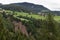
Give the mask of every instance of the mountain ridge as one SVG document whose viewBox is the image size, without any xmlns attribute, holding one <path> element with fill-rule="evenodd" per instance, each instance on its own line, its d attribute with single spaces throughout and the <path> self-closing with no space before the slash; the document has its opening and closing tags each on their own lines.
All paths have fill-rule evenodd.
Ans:
<svg viewBox="0 0 60 40">
<path fill-rule="evenodd" d="M 9 8 L 14 9 L 12 8 L 16 9 L 17 11 L 17 7 L 21 7 L 18 9 L 23 9 L 21 10 L 26 11 L 36 13 L 40 12 L 42 10 L 50 10 L 42 5 L 38 5 L 26 2 L 22 2 L 24 3 L 15 3 L 4 5 L 1 7 L 4 8 L 11 9 Z M 14 8 L 14 7 L 15 7 L 16 8 Z"/>
<path fill-rule="evenodd" d="M 17 3 L 5 4 L 6 5 L 0 4 L 0 8 L 1 8 L 14 11 L 18 11 L 21 12 L 19 11 L 30 13 L 38 13 L 44 10 L 50 11 L 51 12 L 55 14 L 60 15 L 60 11 L 53 11 L 49 9 L 42 5 L 38 5 L 36 4 L 25 2 L 21 2 L 23 3 Z M 55 13 L 55 12 L 56 12 L 57 13 Z"/>
</svg>

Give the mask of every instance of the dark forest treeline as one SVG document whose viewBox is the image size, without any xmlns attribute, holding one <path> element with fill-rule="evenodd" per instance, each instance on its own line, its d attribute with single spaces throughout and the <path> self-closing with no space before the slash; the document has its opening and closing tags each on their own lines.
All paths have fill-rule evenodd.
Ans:
<svg viewBox="0 0 60 40">
<path fill-rule="evenodd" d="M 25 25 L 27 29 L 27 31 L 29 35 L 28 37 L 26 35 L 22 34 L 22 32 L 19 30 L 17 32 L 15 32 L 15 28 L 11 20 L 9 20 L 5 17 L 6 16 L 5 14 L 2 14 L 0 13 L 0 40 L 60 40 L 60 23 L 56 22 L 53 18 L 55 16 L 51 15 L 51 13 L 48 13 L 47 17 L 46 17 L 46 20 L 42 20 L 42 19 L 35 19 L 31 17 L 31 18 L 27 18 L 27 16 L 26 17 L 22 17 L 22 18 L 28 19 L 29 21 L 26 21 L 24 20 L 24 21 L 21 21 L 23 23 L 23 25 Z M 17 19 L 17 22 L 19 19 Z M 12 17 L 13 17 L 13 14 Z M 4 16 L 5 15 L 5 16 Z M 21 16 L 20 16 L 21 17 Z"/>
</svg>

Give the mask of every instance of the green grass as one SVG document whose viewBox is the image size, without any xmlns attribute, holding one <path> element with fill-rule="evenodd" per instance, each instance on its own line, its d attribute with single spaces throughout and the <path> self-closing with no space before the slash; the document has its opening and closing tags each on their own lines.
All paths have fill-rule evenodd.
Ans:
<svg viewBox="0 0 60 40">
<path fill-rule="evenodd" d="M 45 19 L 45 17 L 35 14 L 31 14 L 20 12 L 15 12 L 18 14 L 14 16 L 21 16 L 19 15 L 23 16 L 32 17 L 36 19 Z"/>
<path fill-rule="evenodd" d="M 46 17 L 35 14 L 30 14 L 22 12 L 14 12 L 18 15 L 13 15 L 16 17 L 17 16 L 21 16 L 19 15 L 23 16 L 32 17 L 36 19 L 45 19 Z M 60 22 L 60 16 L 55 16 L 54 19 L 55 20 L 59 22 Z M 25 20 L 27 19 L 21 18 L 21 20 Z M 12 12 L 10 10 L 6 10 L 9 12 L 9 11 Z"/>
<path fill-rule="evenodd" d="M 20 15 L 24 16 L 31 17 L 31 16 L 36 19 L 45 19 L 46 17 L 34 14 L 30 14 L 21 12 L 17 12 L 17 15 L 15 16 L 20 16 Z M 59 22 L 60 22 L 60 16 L 55 16 L 54 19 L 55 20 Z"/>
<path fill-rule="evenodd" d="M 59 22 L 60 22 L 60 16 L 55 16 L 54 19 Z"/>
</svg>

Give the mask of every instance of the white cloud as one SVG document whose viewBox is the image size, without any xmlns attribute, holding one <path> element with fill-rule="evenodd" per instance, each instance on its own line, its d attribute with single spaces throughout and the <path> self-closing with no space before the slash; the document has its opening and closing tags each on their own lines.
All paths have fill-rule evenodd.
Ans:
<svg viewBox="0 0 60 40">
<path fill-rule="evenodd" d="M 60 10 L 60 0 L 0 0 L 0 3 L 7 4 L 17 2 L 29 2 L 37 4 L 41 5 L 39 4 L 43 5 L 48 8 L 52 10 Z"/>
<path fill-rule="evenodd" d="M 52 10 L 60 10 L 60 0 L 42 0 L 41 4 L 48 8 Z"/>
</svg>

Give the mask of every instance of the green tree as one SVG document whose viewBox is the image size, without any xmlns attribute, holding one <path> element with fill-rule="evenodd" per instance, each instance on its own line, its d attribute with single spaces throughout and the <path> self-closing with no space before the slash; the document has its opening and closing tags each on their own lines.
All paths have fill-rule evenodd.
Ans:
<svg viewBox="0 0 60 40">
<path fill-rule="evenodd" d="M 46 24 L 47 28 L 48 32 L 47 30 L 48 37 L 48 40 L 57 40 L 56 37 L 56 25 L 54 19 L 54 15 L 53 17 L 52 13 L 48 13 L 46 20 L 47 22 L 47 26 Z"/>
</svg>

